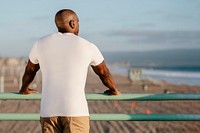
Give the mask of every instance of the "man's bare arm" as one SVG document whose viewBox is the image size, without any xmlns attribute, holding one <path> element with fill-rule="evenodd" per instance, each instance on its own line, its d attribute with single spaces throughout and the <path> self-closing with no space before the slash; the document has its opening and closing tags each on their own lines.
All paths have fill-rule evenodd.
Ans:
<svg viewBox="0 0 200 133">
<path fill-rule="evenodd" d="M 109 70 L 106 65 L 104 61 L 102 63 L 96 66 L 92 66 L 92 67 L 94 71 L 99 77 L 104 85 L 110 89 L 108 90 L 107 90 L 103 93 L 110 95 L 116 95 L 120 94 L 120 92 L 116 87 L 113 79 L 109 71 Z"/>
<path fill-rule="evenodd" d="M 33 89 L 31 89 L 29 87 L 30 83 L 32 82 L 37 72 L 40 68 L 39 64 L 35 64 L 31 63 L 31 61 L 29 60 L 25 70 L 25 72 L 23 76 L 21 90 L 20 89 L 19 93 L 24 94 L 29 94 L 34 93 L 37 91 Z"/>
</svg>

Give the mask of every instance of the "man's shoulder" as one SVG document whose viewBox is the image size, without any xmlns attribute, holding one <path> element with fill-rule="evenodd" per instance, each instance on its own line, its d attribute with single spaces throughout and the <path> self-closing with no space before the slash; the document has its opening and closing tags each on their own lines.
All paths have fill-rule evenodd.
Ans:
<svg viewBox="0 0 200 133">
<path fill-rule="evenodd" d="M 87 43 L 92 43 L 90 41 L 80 36 L 77 36 L 81 41 Z"/>
<path fill-rule="evenodd" d="M 95 44 L 86 39 L 82 37 L 78 36 L 82 43 L 91 47 L 94 47 L 95 45 Z"/>
</svg>

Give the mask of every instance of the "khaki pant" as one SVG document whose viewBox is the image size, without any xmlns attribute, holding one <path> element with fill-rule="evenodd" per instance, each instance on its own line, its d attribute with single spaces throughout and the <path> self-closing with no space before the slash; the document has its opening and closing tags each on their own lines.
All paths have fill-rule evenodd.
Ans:
<svg viewBox="0 0 200 133">
<path fill-rule="evenodd" d="M 42 118 L 41 116 L 40 120 L 42 128 L 42 133 L 89 133 L 89 116 L 82 116 L 80 117 L 54 117 Z"/>
</svg>

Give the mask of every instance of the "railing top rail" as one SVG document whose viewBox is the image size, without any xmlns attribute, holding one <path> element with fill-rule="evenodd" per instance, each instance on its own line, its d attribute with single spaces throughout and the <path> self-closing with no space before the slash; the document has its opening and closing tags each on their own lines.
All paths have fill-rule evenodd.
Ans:
<svg viewBox="0 0 200 133">
<path fill-rule="evenodd" d="M 200 114 L 90 114 L 90 120 L 95 121 L 200 121 Z M 35 113 L 36 114 L 23 114 L 25 113 L 17 114 L 5 113 L 1 114 L 0 112 L 0 120 L 12 121 L 14 120 L 27 121 L 31 120 L 38 121 L 40 120 L 40 115 Z"/>
<path fill-rule="evenodd" d="M 200 94 L 178 94 L 174 93 L 168 94 L 122 94 L 115 96 L 110 96 L 100 93 L 95 94 L 89 93 L 90 94 L 86 94 L 86 99 L 89 100 L 117 100 L 130 101 L 134 100 L 135 101 L 159 101 L 176 100 L 200 100 Z M 18 93 L 11 92 L 9 93 L 0 93 L 0 100 L 40 100 L 41 98 L 41 94 L 34 94 L 22 95 Z"/>
</svg>

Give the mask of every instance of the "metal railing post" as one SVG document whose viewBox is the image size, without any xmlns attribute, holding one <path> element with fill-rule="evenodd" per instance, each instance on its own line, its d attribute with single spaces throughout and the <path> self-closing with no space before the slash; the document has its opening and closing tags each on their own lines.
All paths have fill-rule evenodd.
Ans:
<svg viewBox="0 0 200 133">
<path fill-rule="evenodd" d="M 4 77 L 2 76 L 0 76 L 0 92 L 4 92 Z"/>
</svg>

